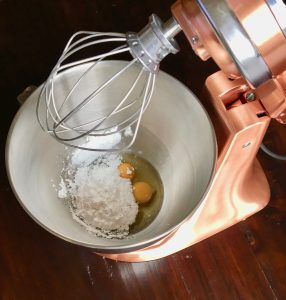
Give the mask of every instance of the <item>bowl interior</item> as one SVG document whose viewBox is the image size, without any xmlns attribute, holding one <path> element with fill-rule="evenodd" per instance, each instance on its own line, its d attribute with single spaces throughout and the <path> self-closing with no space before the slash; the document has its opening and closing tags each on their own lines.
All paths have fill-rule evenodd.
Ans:
<svg viewBox="0 0 286 300">
<path fill-rule="evenodd" d="M 67 203 L 57 197 L 56 187 L 58 185 L 65 158 L 75 149 L 64 146 L 42 131 L 36 119 L 36 104 L 40 89 L 33 93 L 21 108 L 13 121 L 7 142 L 6 155 L 7 168 L 11 184 L 18 199 L 30 216 L 46 229 L 58 236 L 69 241 L 94 248 L 101 251 L 129 251 L 146 246 L 164 236 L 192 214 L 202 199 L 211 179 L 216 159 L 216 142 L 211 123 L 205 111 L 196 98 L 184 85 L 164 72 L 160 72 L 157 77 L 155 90 L 153 98 L 143 117 L 136 141 L 131 150 L 135 152 L 140 152 L 142 157 L 148 160 L 158 171 L 162 179 L 164 190 L 164 197 L 162 207 L 156 219 L 147 227 L 143 230 L 122 240 L 100 238 L 89 233 L 79 224 L 72 219 Z M 97 76 L 118 70 L 124 66 L 126 62 L 103 62 L 92 76 L 95 81 Z M 81 66 L 63 73 L 64 87 L 68 88 L 85 66 Z M 123 84 L 127 85 L 132 72 L 132 67 L 126 78 L 122 80 Z M 106 93 L 106 99 L 111 99 L 115 92 L 110 88 L 110 94 Z M 86 86 L 90 89 L 91 81 L 87 81 Z M 94 152 L 88 152 L 88 156 L 92 156 Z"/>
</svg>

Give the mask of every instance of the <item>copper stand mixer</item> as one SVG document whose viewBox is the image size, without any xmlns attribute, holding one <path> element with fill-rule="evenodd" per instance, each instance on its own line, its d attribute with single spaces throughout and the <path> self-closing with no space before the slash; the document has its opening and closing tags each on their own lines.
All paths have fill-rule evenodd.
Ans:
<svg viewBox="0 0 286 300">
<path fill-rule="evenodd" d="M 106 151 L 127 149 L 134 142 L 142 115 L 149 104 L 154 90 L 156 76 L 160 62 L 166 55 L 179 51 L 174 37 L 180 30 L 184 32 L 196 54 L 203 60 L 212 57 L 221 70 L 207 78 L 201 99 L 211 118 L 217 140 L 218 154 L 214 175 L 206 193 L 192 215 L 186 214 L 187 218 L 171 230 L 148 243 L 144 235 L 144 243 L 135 248 L 113 248 L 117 251 L 100 254 L 106 257 L 121 261 L 136 262 L 152 260 L 167 256 L 192 245 L 248 217 L 266 206 L 271 196 L 265 174 L 255 157 L 272 117 L 282 124 L 286 123 L 286 5 L 280 0 L 178 0 L 171 8 L 173 17 L 164 24 L 155 15 L 151 16 L 149 24 L 138 33 L 119 34 L 115 33 L 81 32 L 75 34 L 69 41 L 55 67 L 40 91 L 33 96 L 18 115 L 13 124 L 7 148 L 7 165 L 10 170 L 11 183 L 18 183 L 18 197 L 21 201 L 21 192 L 26 200 L 21 202 L 28 212 L 36 219 L 35 215 L 40 212 L 42 219 L 50 225 L 56 211 L 58 215 L 55 224 L 43 227 L 55 233 L 54 228 L 63 228 L 61 220 L 68 213 L 61 203 L 54 197 L 55 209 L 47 206 L 52 202 L 47 193 L 55 194 L 46 179 L 57 170 L 54 157 L 59 147 L 66 148 L 58 143 L 52 144 L 46 134 L 40 130 L 36 119 L 34 105 L 38 99 L 37 116 L 43 128 L 63 144 L 82 149 Z M 128 51 L 133 58 L 131 62 L 124 63 L 122 67 L 98 83 L 91 78 L 90 89 L 82 84 L 88 73 L 99 65 L 106 66 L 100 62 L 107 57 Z M 86 137 L 100 138 L 123 132 L 130 126 L 132 133 L 127 140 L 114 149 L 100 148 L 96 147 L 92 149 L 81 146 Z M 96 44 L 120 42 L 120 45 L 110 51 L 70 63 L 70 57 L 85 48 Z M 23 159 L 15 154 L 23 135 L 22 130 L 33 129 L 25 148 L 30 157 Z M 73 77 L 72 66 L 83 72 L 73 82 L 72 87 L 64 79 L 59 85 L 58 74 L 64 70 Z M 178 106 L 175 95 L 171 97 L 172 109 L 165 114 L 167 123 L 175 122 L 175 115 L 179 120 L 183 113 L 175 114 L 174 106 Z M 33 170 L 34 175 L 29 178 L 31 188 L 24 188 L 22 183 L 26 181 L 26 173 L 19 171 L 17 160 L 26 162 L 22 169 Z M 110 107 L 105 89 L 115 85 L 116 104 Z M 198 122 L 189 119 L 190 106 L 182 106 L 192 126 L 187 127 L 184 122 L 183 128 L 189 138 L 190 132 Z M 133 68 L 134 77 L 117 81 L 121 74 Z M 46 172 L 47 178 L 37 176 L 43 161 L 47 162 Z M 56 92 L 56 85 L 69 88 L 66 95 Z M 69 215 L 64 227 L 73 233 L 71 219 Z M 43 147 L 51 148 L 48 154 L 52 157 L 51 163 L 47 154 L 42 160 Z M 157 230 L 151 225 L 146 228 L 153 234 Z M 37 145 L 30 149 L 29 144 L 37 139 Z M 200 168 L 207 163 L 205 159 L 198 163 Z M 92 247 L 99 252 L 109 248 Z M 41 185 L 34 191 L 35 180 Z M 167 102 L 156 102 L 162 108 Z M 202 145 L 200 151 L 211 148 Z M 172 143 L 181 148 L 180 141 Z M 69 240 L 61 231 L 60 237 Z M 193 152 L 195 147 L 184 147 Z M 212 144 L 215 153 L 215 140 Z M 74 242 L 81 244 L 75 237 Z M 127 86 L 127 90 L 123 90 L 123 85 Z M 210 124 L 212 136 L 215 136 Z M 169 83 L 168 88 L 174 90 Z M 202 128 L 207 128 L 204 122 Z M 213 158 L 212 171 L 215 162 Z M 161 109 L 158 116 L 163 114 Z M 59 214 L 60 204 L 62 210 Z"/>
<path fill-rule="evenodd" d="M 222 70 L 208 77 L 205 83 L 204 99 L 215 128 L 218 144 L 218 158 L 215 175 L 209 191 L 201 206 L 196 212 L 194 216 L 188 220 L 174 232 L 154 245 L 131 253 L 104 255 L 112 259 L 123 261 L 136 262 L 156 259 L 167 256 L 192 245 L 234 224 L 247 218 L 267 205 L 270 195 L 269 187 L 263 171 L 256 158 L 256 154 L 259 148 L 270 121 L 272 117 L 281 123 L 286 124 L 286 17 L 286 5 L 280 0 L 267 0 L 241 1 L 231 0 L 226 1 L 218 0 L 179 0 L 172 7 L 173 16 L 177 20 L 195 52 L 201 59 L 206 60 L 211 56 Z"/>
</svg>

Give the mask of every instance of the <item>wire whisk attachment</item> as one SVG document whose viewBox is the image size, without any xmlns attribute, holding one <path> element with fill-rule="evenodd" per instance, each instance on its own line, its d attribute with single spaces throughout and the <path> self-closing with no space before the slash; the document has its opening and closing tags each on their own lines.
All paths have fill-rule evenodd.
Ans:
<svg viewBox="0 0 286 300">
<path fill-rule="evenodd" d="M 37 117 L 42 128 L 63 144 L 77 148 L 98 151 L 121 151 L 131 147 L 135 140 L 143 114 L 151 100 L 154 91 L 156 75 L 159 69 L 159 63 L 169 52 L 176 53 L 178 47 L 173 37 L 180 29 L 174 18 L 163 25 L 156 15 L 152 15 L 149 23 L 141 32 L 124 34 L 111 32 L 105 33 L 85 31 L 77 32 L 71 37 L 59 59 L 43 86 L 38 99 L 37 108 Z M 117 58 L 127 54 L 131 61 L 121 61 Z"/>
</svg>

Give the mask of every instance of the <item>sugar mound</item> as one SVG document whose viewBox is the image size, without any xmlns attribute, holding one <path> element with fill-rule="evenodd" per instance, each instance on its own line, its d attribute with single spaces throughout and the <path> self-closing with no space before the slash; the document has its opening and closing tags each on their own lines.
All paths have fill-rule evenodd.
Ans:
<svg viewBox="0 0 286 300">
<path fill-rule="evenodd" d="M 121 162 L 121 158 L 119 154 L 95 153 L 76 150 L 71 156 L 65 168 L 63 169 L 58 189 L 58 197 L 69 201 L 73 218 L 82 225 L 89 231 L 94 233 L 98 236 L 108 238 L 123 238 L 127 236 L 129 232 L 129 226 L 134 223 L 138 212 L 138 205 L 135 200 L 132 189 L 131 180 L 120 177 L 118 167 Z"/>
</svg>

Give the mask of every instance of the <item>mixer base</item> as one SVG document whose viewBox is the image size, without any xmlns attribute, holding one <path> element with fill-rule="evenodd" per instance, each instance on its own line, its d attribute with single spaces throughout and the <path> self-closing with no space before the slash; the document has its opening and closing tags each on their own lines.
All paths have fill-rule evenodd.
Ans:
<svg viewBox="0 0 286 300">
<path fill-rule="evenodd" d="M 234 93 L 239 95 L 238 91 L 244 90 L 246 84 L 240 80 L 230 81 L 222 72 L 218 72 L 208 78 L 206 82 L 206 88 L 203 99 L 207 100 L 206 105 L 211 117 L 217 135 L 219 153 L 215 175 L 204 199 L 193 215 L 169 235 L 155 244 L 143 249 L 129 253 L 111 254 L 99 254 L 111 259 L 129 262 L 138 262 L 158 259 L 172 254 L 190 246 L 223 230 L 252 215 L 267 205 L 270 197 L 269 185 L 262 169 L 255 157 L 270 121 L 269 117 L 261 113 L 262 109 L 258 101 L 246 103 L 238 101 L 233 101 Z M 231 106 L 225 104 L 230 102 L 230 98 L 235 105 Z"/>
</svg>

